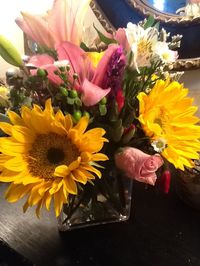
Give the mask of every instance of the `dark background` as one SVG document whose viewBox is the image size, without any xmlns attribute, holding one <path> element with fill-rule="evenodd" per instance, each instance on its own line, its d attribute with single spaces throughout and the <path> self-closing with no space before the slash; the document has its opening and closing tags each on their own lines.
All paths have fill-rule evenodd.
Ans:
<svg viewBox="0 0 200 266">
<path fill-rule="evenodd" d="M 174 185 L 168 195 L 160 194 L 153 186 L 146 189 L 143 184 L 134 182 L 131 218 L 128 222 L 98 226 L 85 229 L 78 229 L 74 231 L 59 234 L 57 230 L 57 224 L 53 213 L 43 212 L 43 217 L 39 220 L 34 216 L 34 212 L 31 210 L 22 215 L 21 204 L 9 204 L 1 199 L 0 206 L 0 239 L 2 239 L 0 246 L 0 265 L 50 265 L 55 266 L 59 265 L 72 266 L 149 266 L 200 266 L 200 212 L 189 207 L 180 200 L 174 190 Z M 1 191 L 6 187 L 0 186 Z M 9 246 L 5 245 L 6 242 Z"/>
</svg>

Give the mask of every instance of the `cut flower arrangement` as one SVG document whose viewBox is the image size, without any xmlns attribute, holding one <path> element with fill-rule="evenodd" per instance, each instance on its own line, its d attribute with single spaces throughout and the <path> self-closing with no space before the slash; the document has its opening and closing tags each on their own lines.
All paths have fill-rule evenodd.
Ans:
<svg viewBox="0 0 200 266">
<path fill-rule="evenodd" d="M 181 36 L 171 36 L 163 29 L 159 30 L 159 24 L 150 17 L 137 25 L 128 22 L 127 28 L 121 28 L 111 34 L 100 32 L 94 25 L 89 28 L 85 28 L 84 20 L 90 1 L 55 0 L 52 8 L 44 15 L 34 15 L 23 12 L 21 17 L 15 21 L 28 37 L 31 54 L 22 57 L 8 40 L 0 35 L 0 54 L 7 62 L 18 68 L 8 70 L 6 74 L 6 83 L 0 86 L 0 102 L 1 112 L 6 120 L 0 123 L 0 128 L 3 134 L 0 140 L 0 166 L 1 170 L 0 181 L 10 183 L 5 195 L 8 202 L 15 202 L 25 197 L 23 208 L 24 212 L 31 206 L 36 206 L 36 213 L 39 218 L 42 207 L 50 209 L 51 203 L 60 222 L 60 228 L 68 229 L 93 223 L 125 220 L 129 218 L 131 194 L 131 183 L 133 179 L 151 185 L 157 185 L 167 193 L 169 189 L 170 179 L 170 165 L 182 170 L 194 167 L 194 160 L 199 158 L 200 144 L 200 132 L 199 119 L 194 115 L 198 108 L 192 105 L 193 99 L 187 97 L 188 90 L 177 81 L 179 74 L 169 74 L 170 65 L 179 57 L 175 50 L 180 44 Z"/>
</svg>

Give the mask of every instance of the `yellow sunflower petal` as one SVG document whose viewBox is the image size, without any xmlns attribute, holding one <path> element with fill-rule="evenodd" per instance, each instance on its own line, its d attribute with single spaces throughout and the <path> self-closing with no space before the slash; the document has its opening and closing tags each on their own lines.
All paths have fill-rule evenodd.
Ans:
<svg viewBox="0 0 200 266">
<path fill-rule="evenodd" d="M 35 138 L 35 135 L 29 128 L 20 126 L 13 126 L 12 129 L 12 136 L 18 141 L 22 143 L 33 143 Z"/>
<path fill-rule="evenodd" d="M 29 207 L 28 201 L 27 200 L 23 206 L 23 212 L 25 213 Z"/>
<path fill-rule="evenodd" d="M 90 165 L 86 165 L 82 166 L 84 169 L 94 173 L 95 173 L 100 179 L 102 175 L 101 172 L 92 166 Z"/>
<path fill-rule="evenodd" d="M 36 213 L 36 215 L 39 219 L 40 217 L 40 212 L 44 202 L 44 198 L 42 198 L 37 204 Z"/>
<path fill-rule="evenodd" d="M 71 117 L 72 116 L 68 114 L 68 115 L 65 116 L 65 128 L 68 132 L 69 130 L 70 129 L 73 127 L 73 122 Z"/>
<path fill-rule="evenodd" d="M 59 135 L 66 135 L 67 133 L 67 132 L 63 125 L 59 122 L 55 121 L 50 124 L 51 126 L 51 130 L 50 128 L 51 132 L 53 132 Z"/>
<path fill-rule="evenodd" d="M 27 164 L 21 155 L 17 155 L 17 156 L 5 162 L 4 167 L 12 171 L 19 172 L 23 171 L 27 169 Z"/>
<path fill-rule="evenodd" d="M 49 192 L 51 195 L 57 193 L 59 191 L 63 184 L 63 180 L 61 179 L 56 179 L 52 184 L 52 186 L 50 190 L 49 191 Z"/>
<path fill-rule="evenodd" d="M 2 154 L 0 154 L 0 165 L 4 165 L 6 161 L 14 157 L 8 155 Z"/>
<path fill-rule="evenodd" d="M 38 192 L 38 188 L 39 190 L 42 185 L 43 185 L 42 181 L 41 183 L 34 185 L 34 186 L 30 192 L 30 194 L 28 198 L 28 202 L 29 206 L 32 206 L 37 204 L 42 198 L 42 197 Z"/>
<path fill-rule="evenodd" d="M 95 176 L 90 172 L 83 168 L 85 166 L 79 168 L 79 170 L 87 177 L 88 181 L 92 179 L 95 179 Z"/>
<path fill-rule="evenodd" d="M 87 177 L 83 171 L 76 169 L 78 170 L 74 170 L 72 176 L 72 177 L 74 180 L 83 184 L 86 184 L 87 182 Z"/>
<path fill-rule="evenodd" d="M 69 168 L 70 171 L 72 171 L 79 167 L 81 160 L 81 159 L 79 156 L 76 161 L 74 161 L 70 164 L 68 168 Z"/>
<path fill-rule="evenodd" d="M 50 206 L 52 198 L 52 196 L 48 193 L 47 192 L 45 199 L 45 205 L 47 210 L 49 211 L 50 210 Z"/>
<path fill-rule="evenodd" d="M 16 155 L 25 153 L 29 150 L 31 146 L 29 144 L 25 144 L 17 142 L 12 138 L 1 137 L 0 140 L 0 152 L 1 152 L 6 155 L 16 156 Z"/>
<path fill-rule="evenodd" d="M 104 161 L 109 160 L 108 156 L 104 154 L 100 153 L 95 153 L 97 154 L 93 154 L 92 157 L 92 161 Z"/>
<path fill-rule="evenodd" d="M 11 135 L 12 133 L 12 125 L 9 123 L 4 122 L 0 122 L 0 129 L 6 133 L 7 135 Z"/>
<path fill-rule="evenodd" d="M 23 121 L 27 128 L 28 127 L 30 129 L 34 128 L 33 127 L 31 121 L 31 116 L 32 118 L 31 113 L 31 109 L 30 109 L 26 106 L 22 106 L 21 110 L 21 114 Z"/>
<path fill-rule="evenodd" d="M 25 124 L 22 118 L 16 113 L 12 111 L 8 111 L 8 112 L 7 114 L 10 120 L 13 125 L 18 125 L 25 126 Z"/>
<path fill-rule="evenodd" d="M 77 195 L 78 192 L 76 183 L 73 178 L 73 176 L 71 173 L 70 175 L 64 178 L 63 181 L 65 187 L 68 192 L 68 193 L 72 194 Z"/>
<path fill-rule="evenodd" d="M 63 198 L 61 193 L 57 192 L 58 193 L 54 194 L 54 206 L 56 217 L 57 217 L 59 216 L 63 206 Z"/>
<path fill-rule="evenodd" d="M 61 165 L 56 167 L 54 172 L 54 176 L 63 177 L 67 176 L 70 172 L 70 168 L 69 170 L 68 166 L 64 165 Z"/>
<path fill-rule="evenodd" d="M 87 152 L 82 152 L 81 155 L 81 161 L 84 162 L 90 162 L 92 159 L 93 158 L 91 153 Z"/>
<path fill-rule="evenodd" d="M 65 117 L 62 112 L 61 110 L 58 110 L 55 116 L 55 120 L 60 123 L 61 123 L 64 128 L 65 126 Z"/>
<path fill-rule="evenodd" d="M 84 133 L 87 127 L 89 122 L 89 118 L 85 116 L 83 116 L 79 121 L 75 127 L 73 128 L 76 129 L 79 133 L 80 135 Z"/>
<path fill-rule="evenodd" d="M 15 202 L 22 198 L 30 191 L 31 187 L 32 186 L 23 186 L 19 185 L 11 184 L 5 194 L 6 200 L 9 202 Z"/>
</svg>

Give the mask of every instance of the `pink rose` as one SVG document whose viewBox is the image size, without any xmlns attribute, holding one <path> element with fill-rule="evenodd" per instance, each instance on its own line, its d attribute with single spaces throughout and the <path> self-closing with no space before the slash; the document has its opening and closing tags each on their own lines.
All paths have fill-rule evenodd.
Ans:
<svg viewBox="0 0 200 266">
<path fill-rule="evenodd" d="M 158 168 L 162 166 L 163 162 L 163 160 L 159 154 L 151 155 L 149 155 L 135 148 L 129 147 L 125 147 L 122 152 L 117 153 L 115 156 L 115 162 L 118 168 L 124 171 L 128 178 L 135 179 L 135 180 L 153 185 L 155 185 L 155 184 L 157 177 L 155 172 L 159 169 Z"/>
</svg>

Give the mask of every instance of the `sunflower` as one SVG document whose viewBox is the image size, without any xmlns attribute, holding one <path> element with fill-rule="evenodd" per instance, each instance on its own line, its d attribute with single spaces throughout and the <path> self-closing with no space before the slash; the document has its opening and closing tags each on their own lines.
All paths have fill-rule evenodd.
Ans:
<svg viewBox="0 0 200 266">
<path fill-rule="evenodd" d="M 0 181 L 5 182 L 11 182 L 6 193 L 6 199 L 10 202 L 15 202 L 25 196 L 28 196 L 23 208 L 25 213 L 28 207 L 36 205 L 36 213 L 38 217 L 41 209 L 44 205 L 48 211 L 50 208 L 50 204 L 53 198 L 56 217 L 60 214 L 63 204 L 68 202 L 69 194 L 77 195 L 78 191 L 77 185 L 80 183 L 85 184 L 95 178 L 95 175 L 101 178 L 101 172 L 94 167 L 96 161 L 103 161 L 109 159 L 106 155 L 99 153 L 107 139 L 103 138 L 105 131 L 101 128 L 94 128 L 86 131 L 89 122 L 87 117 L 82 117 L 78 123 L 74 126 L 72 120 L 71 115 L 64 116 L 60 110 L 55 113 L 52 107 L 50 98 L 45 104 L 45 108 L 43 111 L 38 105 L 34 105 L 32 110 L 25 106 L 21 108 L 21 116 L 11 111 L 7 113 L 12 124 L 0 122 L 0 128 L 9 136 L 0 138 L 0 166 L 1 170 Z"/>
<path fill-rule="evenodd" d="M 161 154 L 177 168 L 184 170 L 184 166 L 192 168 L 194 165 L 193 159 L 199 159 L 198 151 L 200 151 L 200 126 L 198 125 L 199 119 L 194 115 L 198 108 L 197 106 L 192 106 L 193 100 L 192 98 L 186 97 L 188 93 L 188 89 L 184 88 L 179 82 L 171 82 L 168 80 L 158 80 L 151 91 L 148 95 L 143 92 L 139 93 L 138 97 L 139 103 L 139 120 L 147 136 L 149 136 L 154 146 L 157 141 L 157 148 L 161 147 Z"/>
</svg>

